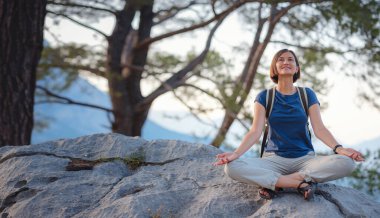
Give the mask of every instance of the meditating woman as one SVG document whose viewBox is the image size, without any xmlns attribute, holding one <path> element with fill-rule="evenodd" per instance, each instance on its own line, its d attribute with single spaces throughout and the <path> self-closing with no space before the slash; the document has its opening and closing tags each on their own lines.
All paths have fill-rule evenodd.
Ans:
<svg viewBox="0 0 380 218">
<path fill-rule="evenodd" d="M 298 60 L 294 52 L 285 48 L 277 52 L 273 58 L 270 68 L 270 77 L 277 85 L 271 90 L 264 90 L 257 95 L 254 105 L 254 119 L 251 128 L 244 138 L 239 147 L 233 152 L 228 152 L 216 155 L 218 160 L 213 165 L 225 165 L 225 173 L 234 180 L 257 185 L 261 187 L 259 193 L 262 198 L 270 199 L 276 196 L 276 191 L 282 188 L 296 188 L 306 200 L 312 199 L 317 183 L 335 180 L 350 175 L 355 167 L 354 161 L 364 161 L 362 154 L 354 149 L 344 147 L 340 145 L 323 123 L 320 112 L 319 102 L 314 92 L 309 88 L 296 87 L 294 83 L 300 78 L 301 72 Z M 262 158 L 238 158 L 259 140 L 266 120 L 267 111 L 268 139 L 265 143 Z M 308 127 L 308 115 L 315 134 L 319 139 L 332 149 L 335 154 L 326 156 L 316 156 L 313 147 Z"/>
</svg>

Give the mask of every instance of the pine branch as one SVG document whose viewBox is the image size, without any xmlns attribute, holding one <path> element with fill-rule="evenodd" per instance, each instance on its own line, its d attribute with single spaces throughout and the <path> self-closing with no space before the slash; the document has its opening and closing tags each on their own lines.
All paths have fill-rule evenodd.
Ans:
<svg viewBox="0 0 380 218">
<path fill-rule="evenodd" d="M 70 104 L 83 106 L 97 109 L 105 111 L 108 113 L 113 113 L 113 110 L 103 107 L 96 105 L 75 101 L 66 97 L 64 97 L 54 93 L 47 89 L 41 86 L 37 85 L 36 88 L 41 90 L 47 95 L 63 101 L 52 101 L 52 103 Z M 42 103 L 46 103 L 43 101 L 39 102 Z"/>
<path fill-rule="evenodd" d="M 50 30 L 45 24 L 44 29 L 45 31 L 51 35 L 54 40 L 55 40 L 57 44 L 61 44 L 63 43 L 56 34 L 55 34 L 51 31 Z"/>
<path fill-rule="evenodd" d="M 108 36 L 106 34 L 99 30 L 95 28 L 85 24 L 77 20 L 72 18 L 67 15 L 59 13 L 56 13 L 52 11 L 47 10 L 47 13 L 53 14 L 57 16 L 61 16 L 81 26 L 94 31 L 99 34 L 103 36 L 107 39 L 108 39 Z"/>
<path fill-rule="evenodd" d="M 63 63 L 64 62 L 60 63 L 48 64 L 43 64 L 44 67 L 55 67 L 64 69 L 71 68 L 77 70 L 82 70 L 87 71 L 98 76 L 105 78 L 107 78 L 107 72 L 100 70 L 96 68 L 93 68 L 89 66 L 82 65 L 78 65 L 67 63 Z"/>
<path fill-rule="evenodd" d="M 48 1 L 47 4 L 50 5 L 57 5 L 66 7 L 70 7 L 83 8 L 90 9 L 98 11 L 106 12 L 112 14 L 116 16 L 116 12 L 105 8 L 102 8 L 88 5 L 72 3 L 61 3 L 52 1 Z"/>
<path fill-rule="evenodd" d="M 205 124 L 206 125 L 211 126 L 215 128 L 217 127 L 215 123 L 211 124 L 204 121 L 193 111 L 198 110 L 198 112 L 206 112 L 204 111 L 199 110 L 201 109 L 195 108 L 193 107 L 188 104 L 186 100 L 185 102 L 180 96 L 176 94 L 175 89 L 174 89 L 172 90 L 171 90 L 173 94 L 177 99 L 178 100 L 189 110 L 193 117 L 201 123 Z M 171 87 L 166 84 L 165 83 L 165 82 L 160 80 L 157 76 L 153 75 L 154 78 L 160 82 L 163 87 L 164 85 L 167 89 L 171 89 Z M 189 86 L 191 86 L 190 83 Z M 197 89 L 199 88 L 197 87 L 196 87 Z"/>
<path fill-rule="evenodd" d="M 204 27 L 213 22 L 220 19 L 225 17 L 232 12 L 243 5 L 248 2 L 251 2 L 248 0 L 241 0 L 236 2 L 231 6 L 216 16 L 208 20 L 192 26 L 184 28 L 180 28 L 180 29 L 167 33 L 151 38 L 146 39 L 144 40 L 135 47 L 135 49 L 141 49 L 146 47 L 155 42 L 175 35 L 191 31 L 199 28 Z"/>
<path fill-rule="evenodd" d="M 184 84 L 185 80 L 184 79 L 186 75 L 202 62 L 204 61 L 211 45 L 211 42 L 214 34 L 219 26 L 220 26 L 227 14 L 225 16 L 220 19 L 210 32 L 204 50 L 186 66 L 182 69 L 176 73 L 166 81 L 165 80 L 164 84 L 159 87 L 149 95 L 142 101 L 138 107 L 141 107 L 146 104 L 150 104 L 159 96 Z"/>
<path fill-rule="evenodd" d="M 156 16 L 158 16 L 159 21 L 153 23 L 153 25 L 157 25 L 162 23 L 170 19 L 171 18 L 175 17 L 177 14 L 183 10 L 187 9 L 193 5 L 197 4 L 196 3 L 196 1 L 191 1 L 190 3 L 185 6 L 182 7 L 174 6 L 169 9 L 165 10 L 161 10 L 155 13 Z M 163 16 L 161 17 L 159 17 L 161 13 L 167 13 Z"/>
<path fill-rule="evenodd" d="M 203 93 L 209 96 L 214 99 L 216 99 L 224 108 L 225 106 L 225 105 L 223 101 L 221 100 L 223 99 L 221 99 L 210 92 L 206 90 L 196 86 L 192 84 L 186 83 L 185 82 L 182 86 L 194 88 L 195 89 L 202 92 Z"/>
<path fill-rule="evenodd" d="M 173 90 L 173 95 L 187 108 L 188 108 L 193 117 L 195 117 L 199 122 L 208 126 L 213 126 L 211 127 L 217 128 L 217 124 L 215 122 L 209 123 L 205 122 L 203 119 L 198 116 L 198 113 L 206 113 L 207 111 L 203 109 L 203 110 L 200 108 L 195 108 L 191 106 L 186 102 L 188 101 L 183 100 L 180 96 L 176 95 L 175 90 Z M 209 111 L 213 111 L 216 109 L 209 109 Z"/>
</svg>

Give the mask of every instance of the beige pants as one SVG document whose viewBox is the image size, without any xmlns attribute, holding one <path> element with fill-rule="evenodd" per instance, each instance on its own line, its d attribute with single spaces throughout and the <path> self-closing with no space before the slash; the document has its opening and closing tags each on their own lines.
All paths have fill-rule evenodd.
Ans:
<svg viewBox="0 0 380 218">
<path fill-rule="evenodd" d="M 286 175 L 298 172 L 303 176 L 306 181 L 321 182 L 326 182 L 347 176 L 351 174 L 355 167 L 354 161 L 349 157 L 341 155 L 315 156 L 314 152 L 310 152 L 309 154 L 298 158 L 285 158 L 272 153 L 264 153 L 263 158 L 257 158 L 237 159 L 225 165 L 225 173 L 230 177 L 235 180 L 246 183 L 259 185 L 260 186 L 274 190 L 276 182 L 281 175 Z"/>
</svg>

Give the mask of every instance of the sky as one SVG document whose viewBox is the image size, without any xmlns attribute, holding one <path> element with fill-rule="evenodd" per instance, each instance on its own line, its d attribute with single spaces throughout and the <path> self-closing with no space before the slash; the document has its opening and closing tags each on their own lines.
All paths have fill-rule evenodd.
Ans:
<svg viewBox="0 0 380 218">
<path fill-rule="evenodd" d="M 325 72 L 329 77 L 329 83 L 333 85 L 327 97 L 329 106 L 322 114 L 323 121 L 340 143 L 350 145 L 356 145 L 363 141 L 366 141 L 380 136 L 380 111 L 370 107 L 368 104 L 364 104 L 360 107 L 359 99 L 356 95 L 359 84 L 352 78 L 348 78 L 343 75 L 333 73 L 333 68 Z M 212 43 L 212 47 L 223 54 L 227 54 L 231 53 L 231 46 L 238 45 L 243 42 L 250 43 L 252 40 L 253 34 L 242 28 L 236 15 L 226 19 L 224 23 L 216 33 L 215 39 Z M 157 112 L 155 116 L 149 116 L 150 119 L 164 125 L 166 128 L 186 133 L 201 131 L 199 126 L 193 126 L 189 129 L 189 125 L 176 121 L 165 121 L 164 116 L 156 115 L 168 112 L 182 114 L 186 108 L 179 103 L 170 93 L 168 93 L 158 98 L 152 105 L 152 110 Z M 165 40 L 158 45 L 153 44 L 151 49 L 164 49 L 165 51 L 183 55 L 188 51 L 192 49 L 198 51 L 202 50 L 207 36 L 207 31 L 198 31 L 197 34 L 185 34 L 177 37 L 173 40 Z M 59 26 L 50 28 L 62 41 L 67 42 L 85 43 L 95 45 L 99 44 L 101 36 L 97 36 L 94 33 L 68 21 L 62 20 Z M 107 91 L 107 82 L 103 79 L 94 77 L 90 77 L 84 73 L 83 75 L 89 79 L 89 81 L 103 91 Z M 105 19 L 94 26 L 102 29 L 105 33 L 110 34 L 113 26 L 113 19 Z M 239 73 L 243 65 L 245 57 L 244 55 L 240 57 L 231 57 L 235 62 L 236 69 L 234 73 Z M 271 57 L 278 50 L 268 45 L 265 54 Z M 255 96 L 260 90 L 252 90 L 247 102 L 252 104 Z M 48 32 L 45 32 L 45 37 L 50 43 L 55 41 Z M 223 114 L 211 114 L 210 116 L 214 119 L 220 118 Z M 50 18 L 45 21 L 48 25 L 53 22 Z M 157 33 L 153 31 L 153 35 Z M 170 107 L 166 106 L 170 103 Z"/>
</svg>

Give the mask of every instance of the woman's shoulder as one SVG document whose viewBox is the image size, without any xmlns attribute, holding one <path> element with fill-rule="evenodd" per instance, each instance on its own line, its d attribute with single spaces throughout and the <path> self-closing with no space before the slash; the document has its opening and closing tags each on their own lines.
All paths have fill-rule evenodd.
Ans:
<svg viewBox="0 0 380 218">
<path fill-rule="evenodd" d="M 314 94 L 315 96 L 315 93 L 313 89 L 309 87 L 301 87 L 299 88 L 304 88 L 305 89 L 307 94 L 309 95 L 310 94 Z"/>
<path fill-rule="evenodd" d="M 259 91 L 258 95 L 257 93 L 257 98 L 266 99 L 267 94 L 269 89 L 266 89 Z"/>
<path fill-rule="evenodd" d="M 265 108 L 266 96 L 267 90 L 261 90 L 257 95 L 255 99 L 255 103 L 257 101 L 263 105 L 264 105 Z"/>
<path fill-rule="evenodd" d="M 317 103 L 319 103 L 318 98 L 316 94 L 312 88 L 306 87 L 305 88 L 306 92 L 309 103 L 309 107 L 314 104 Z"/>
<path fill-rule="evenodd" d="M 261 96 L 265 96 L 267 92 L 267 89 L 263 89 L 265 90 L 262 90 L 256 95 Z"/>
</svg>

